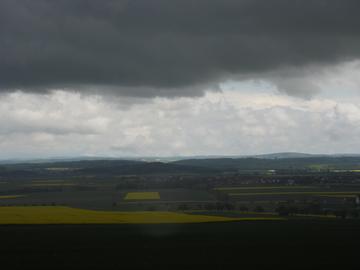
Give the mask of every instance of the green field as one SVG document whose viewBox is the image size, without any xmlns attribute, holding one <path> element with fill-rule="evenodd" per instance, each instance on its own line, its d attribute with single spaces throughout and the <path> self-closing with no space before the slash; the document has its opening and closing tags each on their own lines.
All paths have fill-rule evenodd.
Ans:
<svg viewBox="0 0 360 270">
<path fill-rule="evenodd" d="M 76 186 L 79 184 L 71 183 L 53 183 L 49 182 L 51 183 L 34 183 L 26 186 L 37 187 L 59 187 L 72 186 Z"/>
<path fill-rule="evenodd" d="M 64 180 L 60 180 L 54 179 L 56 180 L 34 180 L 31 182 L 35 184 L 44 183 L 62 183 L 66 181 Z"/>
<path fill-rule="evenodd" d="M 248 190 L 269 190 L 288 189 L 304 189 L 315 188 L 312 186 L 253 186 L 249 187 L 245 186 L 246 187 L 222 187 L 214 188 L 214 190 L 218 191 L 222 191 L 227 192 L 225 191 Z"/>
<path fill-rule="evenodd" d="M 237 198 L 249 196 L 249 197 L 266 196 L 282 196 L 280 197 L 289 196 L 307 196 L 318 197 L 341 198 L 355 198 L 360 192 L 359 190 L 354 190 L 350 191 L 349 188 L 343 187 L 334 187 L 314 186 L 296 185 L 292 186 L 284 185 L 280 185 L 278 186 L 260 186 L 220 187 L 214 189 L 215 191 L 224 193 L 233 198 Z"/>
<path fill-rule="evenodd" d="M 266 221 L 222 222 L 183 224 L 158 224 L 80 225 L 34 225 L 0 226 L 1 243 L 0 248 L 2 269 L 74 269 L 143 269 L 194 269 L 235 269 L 359 269 L 359 257 L 360 221 L 353 219 L 345 220 L 332 218 L 322 219 L 303 218 L 284 221 Z"/>
<path fill-rule="evenodd" d="M 359 194 L 359 192 L 350 191 L 336 192 L 325 192 L 318 191 L 320 192 L 265 192 L 245 193 L 228 193 L 229 196 L 251 196 L 276 195 L 305 195 L 324 196 L 331 196 L 335 195 L 339 196 L 344 195 L 344 196 L 353 195 Z"/>
<path fill-rule="evenodd" d="M 160 199 L 160 195 L 159 192 L 128 192 L 125 197 L 124 200 L 158 200 Z"/>
</svg>

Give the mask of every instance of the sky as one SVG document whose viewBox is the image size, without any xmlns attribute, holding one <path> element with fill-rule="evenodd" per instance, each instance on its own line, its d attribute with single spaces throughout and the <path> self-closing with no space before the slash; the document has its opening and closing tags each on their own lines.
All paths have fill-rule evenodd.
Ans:
<svg viewBox="0 0 360 270">
<path fill-rule="evenodd" d="M 356 0 L 196 0 L 103 0 L 64 0 L 60 1 L 2 0 L 0 4 L 0 159 L 84 156 L 120 157 L 141 156 L 245 155 L 277 152 L 338 153 L 360 153 L 360 18 L 358 14 L 360 2 Z"/>
</svg>

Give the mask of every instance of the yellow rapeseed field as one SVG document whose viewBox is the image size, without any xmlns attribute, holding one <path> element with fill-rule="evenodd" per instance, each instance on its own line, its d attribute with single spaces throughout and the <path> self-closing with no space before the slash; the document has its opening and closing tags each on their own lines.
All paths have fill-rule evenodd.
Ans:
<svg viewBox="0 0 360 270">
<path fill-rule="evenodd" d="M 25 197 L 25 195 L 2 195 L 1 194 L 0 199 L 13 199 L 23 197 Z"/>
<path fill-rule="evenodd" d="M 131 192 L 127 193 L 124 199 L 127 200 L 156 200 L 160 199 L 160 197 L 159 192 Z"/>
<path fill-rule="evenodd" d="M 29 207 L 0 207 L 0 224 L 149 224 L 172 223 L 192 223 L 215 222 L 241 221 L 258 220 L 284 220 L 281 218 L 233 218 L 216 216 L 196 215 L 174 212 L 126 212 L 104 211 L 99 211 L 80 209 L 58 206 L 33 206 Z"/>
</svg>

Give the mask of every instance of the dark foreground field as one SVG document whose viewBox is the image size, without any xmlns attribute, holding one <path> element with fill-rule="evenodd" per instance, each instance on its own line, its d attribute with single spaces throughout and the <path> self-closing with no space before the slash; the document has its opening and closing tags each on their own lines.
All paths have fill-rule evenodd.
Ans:
<svg viewBox="0 0 360 270">
<path fill-rule="evenodd" d="M 1 269 L 48 269 L 60 268 L 65 269 L 88 269 L 92 268 L 105 269 L 111 268 L 120 269 L 157 269 L 161 268 L 172 269 L 194 269 L 266 269 L 270 268 L 295 269 L 327 269 L 331 266 L 337 269 L 359 269 L 360 265 L 359 247 L 360 243 L 360 222 L 353 220 L 312 221 L 302 220 L 291 221 L 268 221 L 173 225 L 82 225 L 22 226 L 0 226 L 0 235 L 1 243 L 0 247 Z"/>
</svg>

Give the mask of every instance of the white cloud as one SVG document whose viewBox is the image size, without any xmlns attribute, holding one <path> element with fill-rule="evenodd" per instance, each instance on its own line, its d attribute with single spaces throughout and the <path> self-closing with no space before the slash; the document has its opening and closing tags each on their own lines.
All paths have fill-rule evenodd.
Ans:
<svg viewBox="0 0 360 270">
<path fill-rule="evenodd" d="M 74 92 L 55 91 L 46 95 L 29 94 L 18 92 L 1 96 L 0 101 L 0 158 L 92 155 L 107 156 L 186 155 L 209 154 L 252 154 L 282 151 L 297 151 L 317 153 L 352 152 L 360 152 L 360 105 L 359 98 L 355 96 L 346 101 L 333 98 L 319 96 L 310 100 L 306 100 L 279 94 L 273 87 L 255 82 L 247 82 L 243 84 L 231 83 L 223 85 L 221 92 L 207 92 L 204 97 L 188 98 L 156 98 L 124 106 L 120 97 L 114 101 L 96 95 L 84 96 Z M 257 88 L 259 91 L 247 91 L 247 87 Z"/>
<path fill-rule="evenodd" d="M 2 123 L 2 127 L 0 130 L 0 134 L 26 133 L 41 132 L 46 132 L 56 134 L 62 134 L 77 133 L 81 134 L 100 133 L 106 130 L 110 120 L 102 115 L 105 110 L 100 106 L 105 106 L 105 104 L 100 104 L 100 97 L 94 96 L 84 98 L 79 94 L 61 91 L 57 91 L 46 95 L 26 94 L 19 92 L 2 95 L 0 99 L 0 123 Z"/>
</svg>

